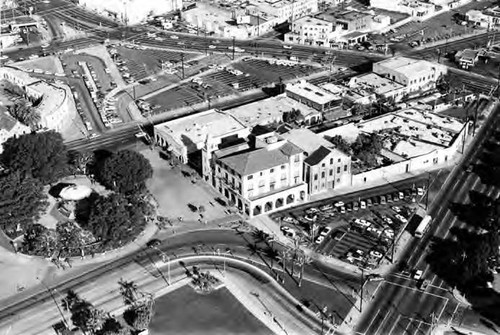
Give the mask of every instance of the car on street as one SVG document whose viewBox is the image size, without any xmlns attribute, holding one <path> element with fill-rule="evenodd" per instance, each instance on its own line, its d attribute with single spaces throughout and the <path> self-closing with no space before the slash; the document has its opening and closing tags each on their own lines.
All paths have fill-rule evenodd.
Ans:
<svg viewBox="0 0 500 335">
<path fill-rule="evenodd" d="M 383 254 L 380 252 L 376 250 L 371 250 L 369 253 L 370 256 L 376 259 L 379 259 L 383 257 Z"/>
<path fill-rule="evenodd" d="M 388 194 L 386 195 L 387 203 L 392 203 L 393 199 L 392 200 L 392 195 L 390 194 Z"/>
<path fill-rule="evenodd" d="M 285 217 L 282 219 L 284 222 L 291 223 L 297 223 L 297 220 L 291 217 Z"/>
<path fill-rule="evenodd" d="M 315 207 L 311 207 L 313 208 L 310 208 L 305 211 L 307 215 L 308 214 L 312 214 L 320 212 L 319 211 L 319 209 Z"/>
<path fill-rule="evenodd" d="M 367 207 L 366 201 L 362 200 L 361 202 L 360 200 L 360 209 L 366 209 Z"/>
<path fill-rule="evenodd" d="M 286 49 L 292 49 L 292 46 L 288 45 L 283 45 L 283 48 Z"/>
<path fill-rule="evenodd" d="M 359 203 L 358 202 L 354 202 L 353 205 L 353 209 L 354 211 L 358 211 L 359 209 Z"/>
<path fill-rule="evenodd" d="M 422 278 L 423 272 L 422 270 L 415 270 L 413 275 L 413 279 L 418 280 L 420 280 Z"/>
<path fill-rule="evenodd" d="M 297 232 L 293 229 L 287 226 L 281 226 L 281 228 L 280 228 L 285 236 L 291 237 L 295 237 L 296 233 Z"/>
<path fill-rule="evenodd" d="M 336 207 L 341 207 L 345 205 L 344 202 L 340 201 L 337 202 L 333 205 Z"/>
<path fill-rule="evenodd" d="M 209 45 L 208 48 L 211 49 L 215 49 L 218 48 L 214 45 Z"/>
<path fill-rule="evenodd" d="M 466 168 L 466 172 L 469 173 L 473 172 L 474 166 L 473 164 L 469 164 Z"/>
<path fill-rule="evenodd" d="M 180 38 L 176 35 L 171 35 L 170 38 L 173 39 L 178 39 Z"/>
<path fill-rule="evenodd" d="M 153 239 L 147 242 L 147 247 L 150 248 L 156 248 L 160 246 L 161 245 L 161 241 L 158 239 Z"/>
<path fill-rule="evenodd" d="M 417 189 L 417 195 L 422 196 L 424 193 L 424 189 L 420 187 L 418 188 Z"/>
</svg>

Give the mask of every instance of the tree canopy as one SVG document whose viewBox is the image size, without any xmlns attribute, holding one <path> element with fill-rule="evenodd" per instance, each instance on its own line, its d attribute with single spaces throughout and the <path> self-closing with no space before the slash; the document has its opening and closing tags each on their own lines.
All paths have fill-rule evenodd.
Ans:
<svg viewBox="0 0 500 335">
<path fill-rule="evenodd" d="M 2 144 L 4 150 L 0 157 L 4 165 L 11 170 L 21 173 L 22 177 L 27 176 L 31 176 L 39 180 L 44 183 L 54 182 L 68 171 L 68 157 L 66 147 L 60 134 L 54 131 L 46 131 L 48 132 L 32 133 L 10 138 Z"/>
<path fill-rule="evenodd" d="M 108 157 L 104 158 L 102 162 L 99 162 L 99 167 L 96 171 L 96 179 L 107 188 L 126 194 L 142 192 L 145 190 L 145 181 L 153 176 L 153 171 L 150 163 L 142 154 L 129 150 L 123 150 L 112 154 Z"/>
<path fill-rule="evenodd" d="M 19 99 L 12 105 L 8 106 L 9 113 L 16 119 L 23 124 L 33 129 L 37 128 L 41 119 L 39 112 L 35 109 L 29 101 L 23 99 Z"/>
<path fill-rule="evenodd" d="M 11 173 L 0 177 L 0 222 L 5 233 L 12 237 L 24 233 L 28 227 L 39 219 L 41 214 L 48 206 L 47 198 L 43 191 L 43 185 L 37 180 L 31 177 L 23 178 L 20 173 L 16 172 Z"/>
<path fill-rule="evenodd" d="M 81 222 L 82 227 L 90 231 L 101 243 L 103 247 L 118 247 L 122 246 L 137 236 L 144 228 L 146 224 L 143 211 L 134 201 L 118 193 L 113 193 L 106 197 L 100 196 L 96 199 L 90 211 L 90 214 L 87 222 Z"/>
<path fill-rule="evenodd" d="M 97 309 L 90 303 L 79 296 L 75 292 L 70 290 L 65 298 L 61 302 L 63 308 L 71 313 L 71 320 L 74 325 L 84 331 L 88 331 L 95 333 L 103 328 L 106 319 L 104 311 Z"/>
</svg>

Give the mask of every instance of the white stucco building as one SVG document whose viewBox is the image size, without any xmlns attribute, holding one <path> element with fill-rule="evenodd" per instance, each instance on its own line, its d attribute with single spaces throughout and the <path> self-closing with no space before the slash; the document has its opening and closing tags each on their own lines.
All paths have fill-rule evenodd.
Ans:
<svg viewBox="0 0 500 335">
<path fill-rule="evenodd" d="M 215 153 L 214 166 L 215 188 L 229 201 L 234 203 L 239 209 L 250 217 L 286 208 L 295 205 L 301 201 L 307 200 L 307 185 L 304 181 L 303 172 L 304 155 L 301 149 L 278 135 L 272 132 L 256 136 L 250 149 L 233 152 L 221 151 Z"/>
<path fill-rule="evenodd" d="M 79 0 L 79 4 L 91 10 L 95 10 L 101 13 L 106 14 L 122 22 L 130 25 L 134 25 L 139 23 L 146 19 L 150 15 L 159 15 L 182 9 L 183 5 L 183 0 L 116 0 Z"/>
<path fill-rule="evenodd" d="M 375 118 L 334 128 L 318 134 L 326 138 L 338 135 L 350 143 L 354 142 L 361 133 L 370 134 L 377 133 L 383 144 L 379 157 L 391 161 L 391 165 L 383 165 L 369 169 L 359 169 L 353 157 L 352 164 L 352 179 L 351 186 L 360 187 L 376 180 L 381 180 L 390 176 L 413 172 L 418 173 L 447 165 L 454 164 L 458 153 L 462 150 L 464 141 L 469 133 L 471 123 L 465 124 L 453 118 L 426 111 L 414 109 L 407 109 L 401 111 L 385 114 Z"/>
<path fill-rule="evenodd" d="M 55 130 L 60 132 L 72 126 L 74 117 L 76 114 L 76 110 L 70 88 L 64 84 L 52 84 L 31 76 L 27 72 L 11 67 L 0 67 L 0 79 L 6 80 L 19 86 L 25 90 L 28 96 L 35 99 L 39 99 L 39 103 L 35 107 L 41 118 L 39 125 L 40 128 Z"/>
<path fill-rule="evenodd" d="M 408 93 L 419 91 L 425 91 L 434 88 L 439 78 L 443 75 L 447 73 L 447 68 L 443 65 L 423 60 L 419 60 L 405 57 L 394 57 L 373 64 L 373 72 L 377 74 L 388 78 L 406 87 Z"/>
</svg>

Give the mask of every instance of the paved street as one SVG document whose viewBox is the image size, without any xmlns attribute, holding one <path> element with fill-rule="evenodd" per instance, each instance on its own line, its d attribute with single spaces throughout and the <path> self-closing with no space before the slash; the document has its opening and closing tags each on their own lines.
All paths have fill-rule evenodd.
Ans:
<svg viewBox="0 0 500 335">
<path fill-rule="evenodd" d="M 383 334 L 428 333 L 434 323 L 450 323 L 457 311 L 463 307 L 451 295 L 449 286 L 429 270 L 429 266 L 425 260 L 427 247 L 433 236 L 444 238 L 448 237 L 451 227 L 463 227 L 465 224 L 457 219 L 449 209 L 449 204 L 453 202 L 465 203 L 467 200 L 469 190 L 483 191 L 486 195 L 499 196 L 499 190 L 481 184 L 478 176 L 473 173 L 468 173 L 462 168 L 470 163 L 477 163 L 485 142 L 493 128 L 498 128 L 498 109 L 492 118 L 496 121 L 488 123 L 477 137 L 477 143 L 472 145 L 461 166 L 457 167 L 452 179 L 437 201 L 432 206 L 429 213 L 434 219 L 429 232 L 421 239 L 413 239 L 407 247 L 405 252 L 399 262 L 407 264 L 409 269 L 416 269 L 423 270 L 423 278 L 430 280 L 430 286 L 424 291 L 417 289 L 413 279 L 394 273 L 387 277 L 375 294 L 369 309 L 364 312 L 364 316 L 356 328 L 358 334 Z"/>
</svg>

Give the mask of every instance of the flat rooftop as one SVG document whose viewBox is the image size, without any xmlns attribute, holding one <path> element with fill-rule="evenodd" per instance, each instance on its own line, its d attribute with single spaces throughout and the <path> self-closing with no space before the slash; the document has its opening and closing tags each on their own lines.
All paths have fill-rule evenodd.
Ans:
<svg viewBox="0 0 500 335">
<path fill-rule="evenodd" d="M 322 105 L 330 102 L 337 99 L 338 97 L 319 87 L 308 82 L 303 80 L 298 83 L 291 85 L 287 85 L 286 91 L 296 94 L 309 100 Z"/>
<path fill-rule="evenodd" d="M 380 95 L 386 94 L 386 93 L 404 88 L 404 86 L 394 81 L 382 76 L 372 72 L 351 78 L 349 84 L 351 88 L 362 88 L 373 92 Z"/>
<path fill-rule="evenodd" d="M 407 109 L 357 123 L 350 123 L 346 125 L 328 130 L 318 134 L 324 137 L 341 136 L 350 143 L 354 142 L 360 133 L 376 133 L 382 137 L 384 144 L 386 150 L 403 158 L 410 158 L 422 155 L 434 150 L 449 147 L 452 142 L 463 128 L 464 124 L 453 118 L 415 109 Z"/>
<path fill-rule="evenodd" d="M 281 136 L 293 144 L 300 148 L 309 155 L 310 155 L 315 151 L 322 146 L 327 148 L 336 153 L 337 156 L 347 156 L 346 154 L 336 148 L 331 142 L 327 140 L 322 136 L 313 132 L 306 128 L 299 128 L 295 129 L 292 129 L 288 132 L 281 134 Z"/>
<path fill-rule="evenodd" d="M 398 72 L 406 74 L 411 74 L 413 75 L 417 73 L 430 71 L 433 68 L 435 68 L 439 65 L 423 60 L 419 60 L 406 57 L 394 57 L 389 59 L 381 61 L 377 63 L 387 68 L 398 71 Z"/>
<path fill-rule="evenodd" d="M 206 140 L 209 135 L 212 138 L 220 138 L 248 128 L 231 115 L 228 113 L 213 109 L 204 112 L 188 116 L 178 119 L 159 124 L 154 126 L 155 131 L 163 132 L 168 134 L 174 138 L 180 143 L 184 143 L 187 139 L 193 142 L 199 149 Z"/>
<path fill-rule="evenodd" d="M 285 112 L 289 112 L 295 109 L 299 109 L 304 117 L 313 114 L 318 114 L 318 111 L 284 95 L 281 95 L 269 98 L 224 111 L 231 115 L 247 127 L 251 128 L 257 125 L 264 125 L 272 123 L 276 121 L 282 121 L 283 115 Z"/>
<path fill-rule="evenodd" d="M 313 17 L 304 17 L 297 20 L 294 20 L 294 24 L 300 24 L 298 25 L 305 24 L 313 24 L 317 26 L 328 26 L 332 25 L 332 23 L 322 19 Z"/>
</svg>

